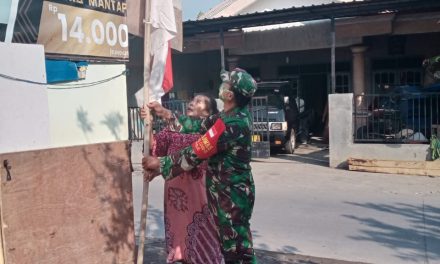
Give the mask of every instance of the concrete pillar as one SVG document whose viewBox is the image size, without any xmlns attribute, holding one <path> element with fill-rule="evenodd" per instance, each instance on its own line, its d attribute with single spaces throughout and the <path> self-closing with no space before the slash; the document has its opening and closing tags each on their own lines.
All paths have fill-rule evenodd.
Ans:
<svg viewBox="0 0 440 264">
<path fill-rule="evenodd" d="M 353 92 L 356 97 L 356 106 L 360 108 L 364 108 L 362 97 L 358 95 L 366 94 L 365 83 L 365 61 L 364 54 L 367 48 L 366 46 L 352 46 L 351 49 L 353 56 L 353 79 L 352 77 L 353 83 Z"/>
<path fill-rule="evenodd" d="M 365 62 L 364 53 L 368 47 L 364 46 L 353 46 L 355 47 L 351 47 L 351 49 L 353 56 L 353 92 L 355 95 L 359 95 L 364 93 L 366 92 L 365 87 Z"/>
<path fill-rule="evenodd" d="M 330 94 L 328 98 L 329 122 L 329 157 L 330 167 L 334 168 L 341 167 L 346 167 L 346 161 L 349 156 L 350 158 L 350 151 L 353 140 L 353 121 L 352 117 L 353 109 L 353 94 Z"/>
</svg>

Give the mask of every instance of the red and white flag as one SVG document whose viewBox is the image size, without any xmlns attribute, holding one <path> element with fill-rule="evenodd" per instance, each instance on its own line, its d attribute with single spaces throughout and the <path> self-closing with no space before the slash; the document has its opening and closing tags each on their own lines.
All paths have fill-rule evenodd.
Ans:
<svg viewBox="0 0 440 264">
<path fill-rule="evenodd" d="M 162 85 L 164 92 L 167 93 L 172 89 L 174 85 L 173 80 L 172 60 L 172 53 L 170 43 L 169 41 L 168 46 L 168 50 L 165 67 L 164 71 L 164 75 Z"/>
<path fill-rule="evenodd" d="M 150 96 L 149 101 L 160 101 L 160 98 L 167 92 L 171 90 L 173 84 L 172 77 L 171 50 L 168 42 L 177 36 L 177 29 L 175 19 L 173 1 L 171 0 L 151 0 L 151 21 L 152 25 L 151 38 L 151 45 L 152 65 L 149 85 L 150 87 Z"/>
</svg>

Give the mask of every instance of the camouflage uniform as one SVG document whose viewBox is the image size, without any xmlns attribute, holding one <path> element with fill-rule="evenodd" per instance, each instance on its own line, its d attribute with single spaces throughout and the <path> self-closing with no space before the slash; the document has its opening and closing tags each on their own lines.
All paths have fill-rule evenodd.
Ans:
<svg viewBox="0 0 440 264">
<path fill-rule="evenodd" d="M 221 112 L 202 121 L 180 115 L 172 127 L 176 130 L 186 133 L 196 132 L 207 133 L 199 141 L 175 154 L 160 158 L 161 168 L 161 173 L 166 180 L 170 179 L 180 174 L 183 170 L 187 171 L 197 166 L 206 158 L 208 159 L 208 167 L 206 177 L 206 183 L 208 202 L 218 228 L 218 233 L 226 263 L 257 263 L 254 253 L 249 221 L 251 217 L 255 198 L 255 188 L 250 166 L 251 154 L 251 133 L 250 129 L 251 121 L 250 114 L 246 107 L 242 108 L 237 107 L 228 112 Z M 206 142 L 206 136 L 213 133 L 213 129 L 221 130 L 218 139 L 214 141 L 214 149 Z M 200 145 L 203 150 L 207 150 L 206 155 L 200 155 Z"/>
</svg>

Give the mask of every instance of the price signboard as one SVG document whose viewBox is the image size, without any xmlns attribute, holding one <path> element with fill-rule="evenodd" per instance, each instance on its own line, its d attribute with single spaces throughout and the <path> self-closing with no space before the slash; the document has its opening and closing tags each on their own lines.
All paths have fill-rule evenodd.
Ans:
<svg viewBox="0 0 440 264">
<path fill-rule="evenodd" d="M 128 28 L 126 24 L 126 19 L 127 5 L 125 0 L 52 0 L 48 1 L 38 0 L 20 0 L 21 4 L 31 1 L 31 8 L 25 9 L 23 14 L 18 14 L 25 23 L 28 19 L 39 20 L 28 26 L 24 23 L 18 23 L 25 26 L 18 27 L 21 32 L 14 33 L 15 42 L 19 42 L 36 43 L 44 45 L 46 53 L 54 57 L 74 58 L 77 57 L 89 57 L 96 59 L 102 58 L 108 60 L 128 60 Z M 17 22 L 21 21 L 17 16 Z M 35 3 L 40 1 L 40 5 Z"/>
</svg>

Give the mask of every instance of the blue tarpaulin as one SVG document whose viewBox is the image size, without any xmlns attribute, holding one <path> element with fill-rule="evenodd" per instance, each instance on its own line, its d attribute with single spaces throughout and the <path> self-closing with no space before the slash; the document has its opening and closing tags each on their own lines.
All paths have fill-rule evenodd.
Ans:
<svg viewBox="0 0 440 264">
<path fill-rule="evenodd" d="M 55 83 L 75 81 L 80 79 L 78 72 L 79 67 L 88 66 L 88 63 L 84 61 L 78 61 L 52 60 L 46 59 L 46 65 L 47 83 Z"/>
</svg>

